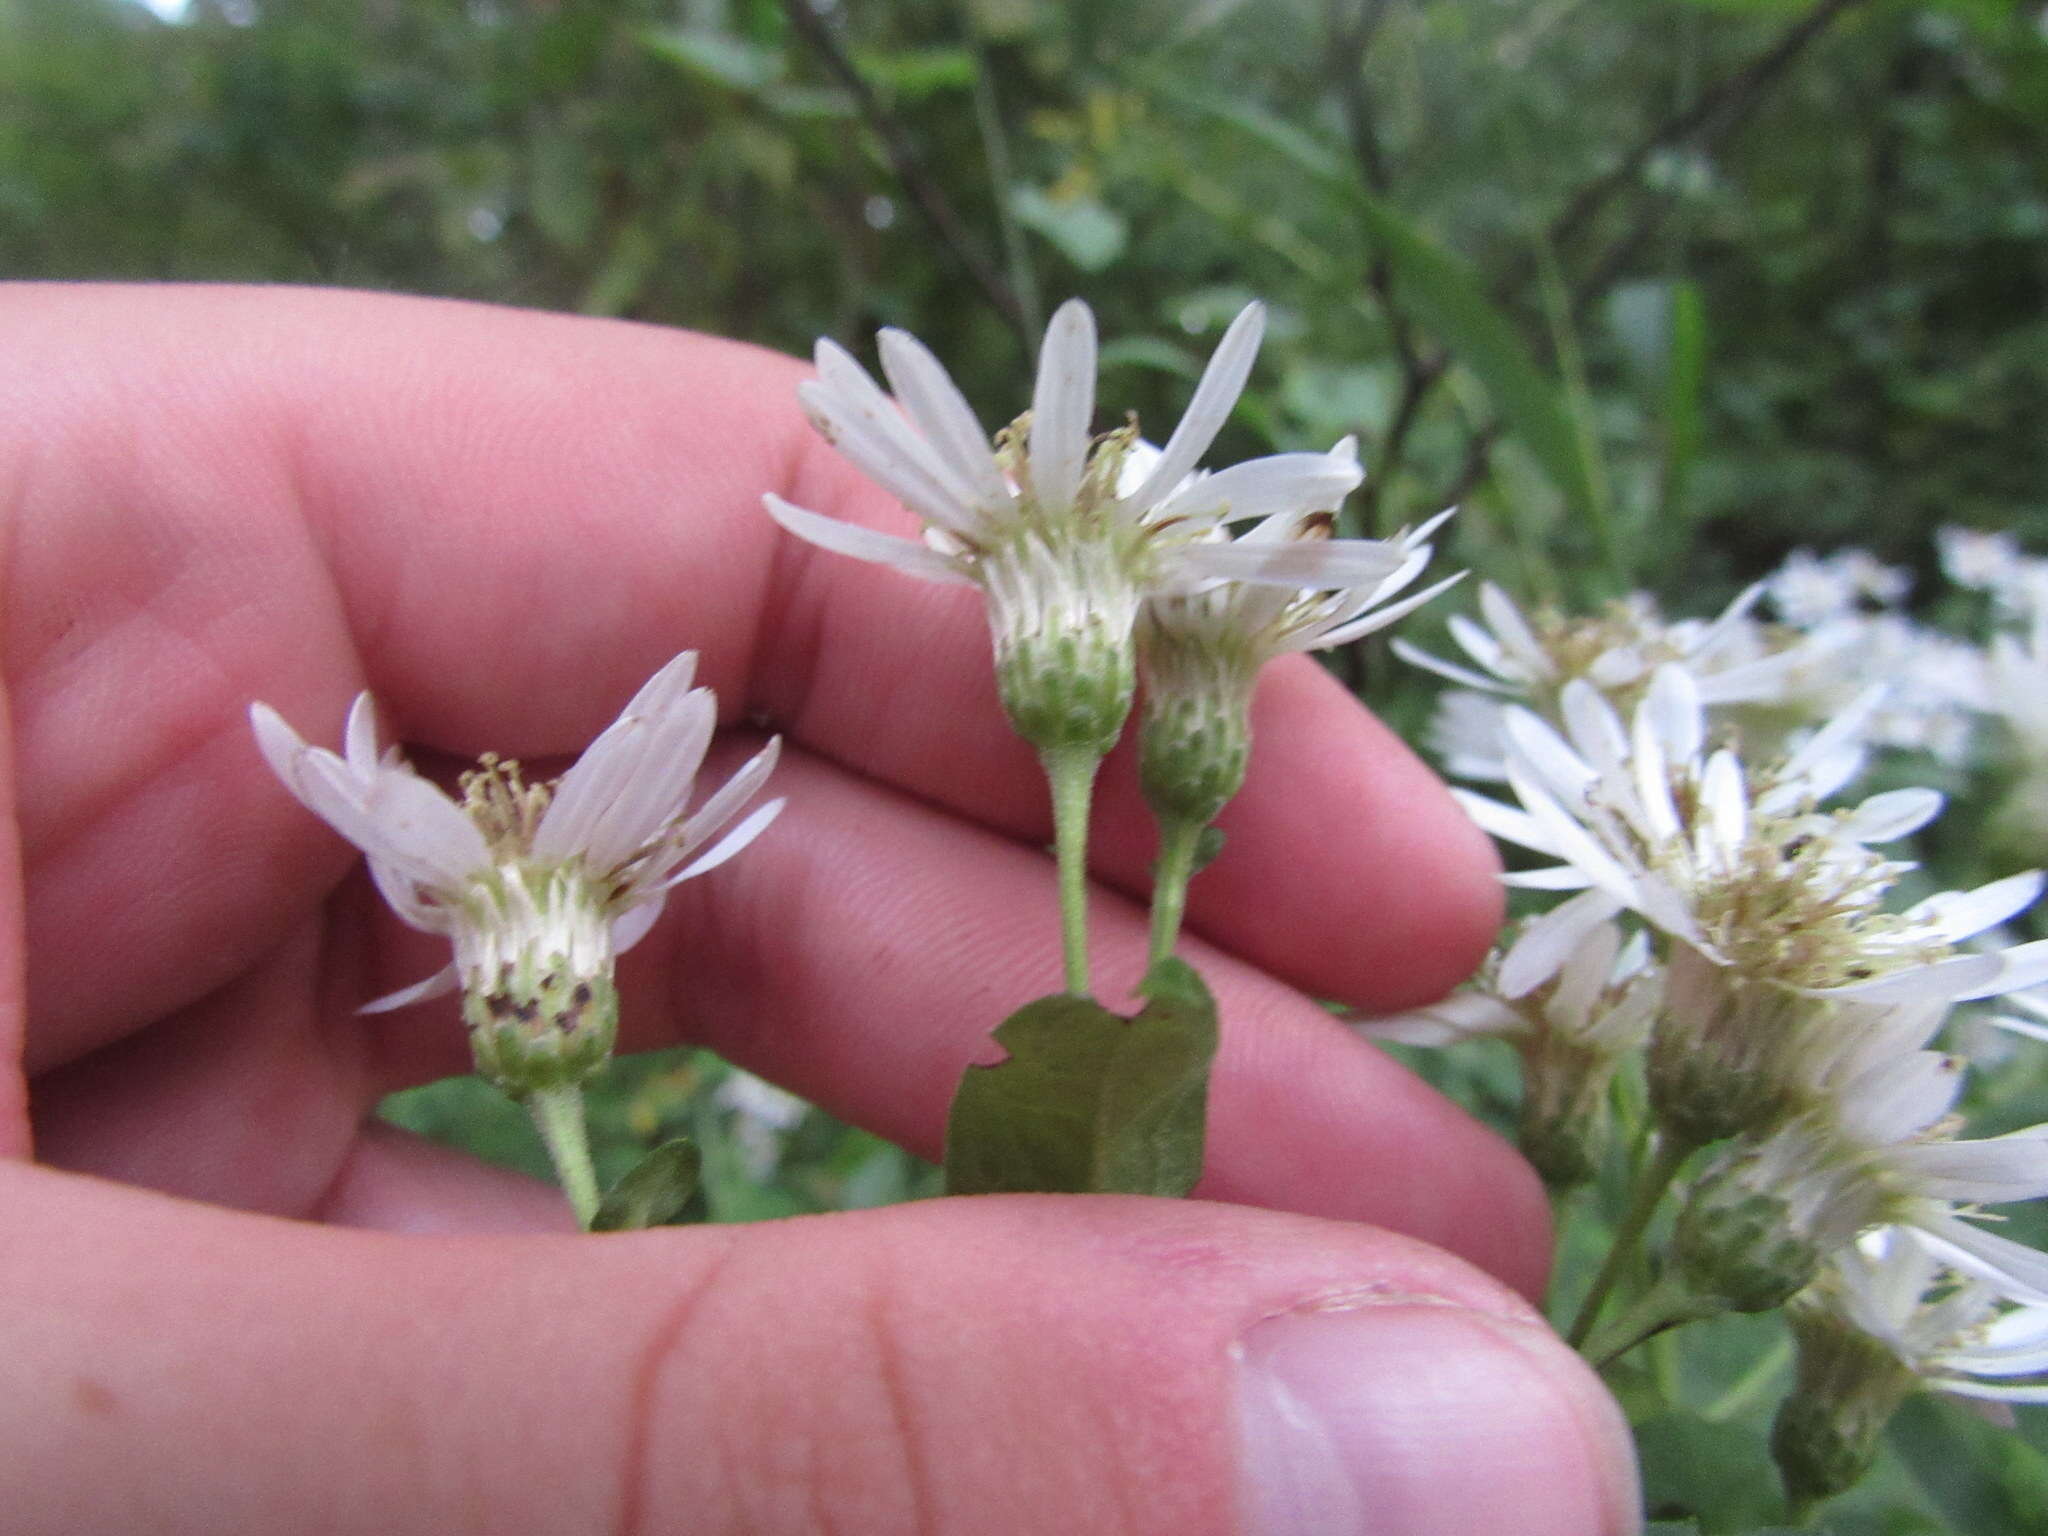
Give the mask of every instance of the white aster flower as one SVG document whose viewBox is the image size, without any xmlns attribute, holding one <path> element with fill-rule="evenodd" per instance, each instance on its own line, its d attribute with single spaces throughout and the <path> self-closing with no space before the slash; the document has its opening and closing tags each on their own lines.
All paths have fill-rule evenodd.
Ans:
<svg viewBox="0 0 2048 1536">
<path fill-rule="evenodd" d="M 1250 305 L 1228 328 L 1177 428 L 1140 476 L 1127 468 L 1138 441 L 1135 424 L 1093 436 L 1097 350 L 1094 318 L 1084 302 L 1070 300 L 1046 329 L 1030 412 L 991 441 L 943 367 L 917 339 L 893 328 L 882 331 L 878 346 L 893 400 L 836 343 L 819 342 L 817 379 L 799 387 L 805 410 L 823 435 L 926 523 L 922 543 L 858 527 L 767 497 L 767 509 L 789 531 L 822 547 L 930 579 L 978 584 L 987 593 L 999 682 L 1012 722 L 1041 750 L 1081 748 L 1103 753 L 1119 733 L 1134 690 L 1133 627 L 1144 597 L 1223 577 L 1287 588 L 1345 586 L 1383 579 L 1399 561 L 1382 548 L 1311 547 L 1287 542 L 1212 542 L 1203 537 L 1221 522 L 1333 509 L 1362 478 L 1354 452 L 1276 454 L 1202 476 L 1194 473 L 1244 387 L 1262 333 L 1263 309 Z"/>
<path fill-rule="evenodd" d="M 1928 1389 L 1990 1403 L 2048 1403 L 2048 1383 L 2015 1383 L 2012 1378 L 2048 1374 L 2048 1302 L 2011 1293 L 1983 1274 L 1958 1272 L 1912 1228 L 1887 1227 L 1872 1230 L 1831 1256 L 1817 1284 L 1799 1300 L 1802 1307 L 1824 1307 L 1882 1345 Z"/>
<path fill-rule="evenodd" d="M 1389 566 L 1382 576 L 1333 590 L 1307 585 L 1292 588 L 1229 578 L 1205 580 L 1187 591 L 1155 594 L 1146 601 L 1137 623 L 1138 650 L 1144 691 L 1141 779 L 1149 802 L 1161 816 L 1207 826 L 1242 784 L 1250 750 L 1249 710 L 1257 674 L 1268 661 L 1291 652 L 1306 652 L 1344 644 L 1396 622 L 1461 579 L 1461 573 L 1394 602 L 1425 569 L 1433 553 L 1429 539 L 1451 514 L 1447 511 L 1386 541 L 1330 540 L 1330 515 L 1274 514 L 1237 538 L 1235 547 L 1295 547 L 1336 553 L 1347 567 L 1382 558 Z M 1348 439 L 1332 455 L 1351 450 Z"/>
<path fill-rule="evenodd" d="M 309 746 L 268 705 L 253 704 L 250 719 L 265 760 L 298 799 L 364 852 L 377 887 L 404 922 L 453 941 L 453 963 L 422 982 L 365 1005 L 366 1013 L 397 1008 L 460 988 L 481 1066 L 502 1080 L 558 1071 L 578 1077 L 608 1056 L 615 1022 L 614 958 L 646 936 L 673 886 L 717 867 L 750 843 L 782 809 L 780 799 L 759 807 L 715 844 L 704 846 L 756 795 L 775 763 L 780 743 L 772 741 L 692 815 L 685 809 L 717 718 L 710 690 L 690 688 L 696 655 L 684 652 L 655 674 L 566 774 L 552 784 L 526 784 L 517 764 L 489 757 L 463 778 L 460 802 L 411 770 L 395 747 L 379 752 L 371 696 L 359 695 L 349 715 L 342 754 Z"/>
<path fill-rule="evenodd" d="M 1523 709 L 1509 711 L 1507 771 L 1519 808 L 1459 791 L 1468 812 L 1494 835 L 1565 862 L 1507 878 L 1520 885 L 1580 893 L 1528 924 L 1501 964 L 1500 987 L 1507 997 L 1521 996 L 1551 976 L 1585 931 L 1624 910 L 1634 910 L 1670 937 L 1666 1001 L 1648 1062 L 1653 1102 L 1666 1131 L 1697 1145 L 1776 1124 L 1792 1110 L 1799 1059 L 1815 1047 L 1809 1025 L 1838 1003 L 1948 1002 L 2012 991 L 2048 978 L 2048 941 L 1995 952 L 1958 953 L 1957 946 L 2023 910 L 2040 894 L 2042 878 L 2031 871 L 1964 893 L 1939 893 L 1899 913 L 1885 910 L 1884 899 L 1910 864 L 1888 859 L 1872 847 L 1905 836 L 1939 813 L 1941 798 L 1929 790 L 1896 789 L 1834 813 L 1818 808 L 1855 774 L 1863 756 L 1857 733 L 1876 700 L 1872 695 L 1814 735 L 1789 758 L 1752 773 L 1730 749 L 1709 750 L 1697 692 L 1683 668 L 1660 668 L 1628 728 L 1589 684 L 1569 684 L 1562 700 L 1568 728 L 1562 735 Z"/>
<path fill-rule="evenodd" d="M 1519 700 L 1553 723 L 1561 723 L 1562 691 L 1576 681 L 1592 685 L 1619 710 L 1633 709 L 1658 668 L 1677 664 L 1691 674 L 1700 700 L 1711 707 L 1774 703 L 1785 697 L 1790 681 L 1814 665 L 1823 647 L 1817 642 L 1759 624 L 1751 615 L 1765 588 L 1759 583 L 1741 592 L 1716 619 L 1667 621 L 1649 594 L 1636 593 L 1589 617 L 1569 617 L 1545 608 L 1527 616 L 1500 587 L 1488 582 L 1480 590 L 1481 623 L 1459 614 L 1448 621 L 1452 637 L 1474 666 L 1451 662 L 1398 639 L 1393 649 L 1406 660 L 1462 686 L 1442 699 L 1431 731 L 1448 770 L 1462 777 L 1499 780 L 1503 775 L 1499 738 L 1506 700 Z"/>
<path fill-rule="evenodd" d="M 1475 820 L 1498 837 L 1566 861 L 1558 866 L 1508 877 L 1512 884 L 1583 892 L 1531 926 L 1503 966 L 1503 988 L 1512 996 L 1548 975 L 1580 931 L 1630 908 L 1715 963 L 1806 995 L 1975 998 L 2034 984 L 2048 975 L 2048 942 L 1991 954 L 1956 955 L 1954 946 L 2026 908 L 2042 889 L 2038 872 L 2015 876 L 1967 893 L 1941 893 L 1901 913 L 1884 913 L 1880 901 L 1910 865 L 1885 859 L 1870 848 L 1908 835 L 1939 814 L 1942 798 L 1930 789 L 1895 789 L 1834 813 L 1817 808 L 1853 777 L 1864 759 L 1859 732 L 1879 699 L 1869 694 L 1782 761 L 1753 772 L 1727 747 L 1710 752 L 1697 687 L 1684 668 L 1660 668 L 1628 727 L 1590 685 L 1568 685 L 1561 703 L 1567 726 L 1562 734 L 1525 710 L 1509 711 L 1507 773 L 1521 808 L 1455 791 Z"/>
<path fill-rule="evenodd" d="M 1355 1028 L 1367 1038 L 1420 1046 L 1442 1046 L 1473 1037 L 1496 1036 L 1512 1042 L 1522 1058 L 1523 1096 L 1517 1140 L 1551 1187 L 1564 1189 L 1597 1173 L 1607 1136 L 1609 1087 L 1621 1060 L 1645 1042 L 1663 995 L 1663 977 L 1640 930 L 1625 942 L 1618 923 L 1602 922 L 1583 936 L 1552 978 L 1525 995 L 1510 1000 L 1497 989 L 1497 956 L 1488 959 L 1473 983 L 1440 1002 L 1402 1014 L 1358 1021 Z"/>
<path fill-rule="evenodd" d="M 1826 1040 L 1800 1064 L 1796 1114 L 1767 1134 L 1739 1139 L 1702 1178 L 1681 1223 L 1701 1220 L 1699 1212 L 1754 1212 L 1763 1201 L 1776 1208 L 1776 1225 L 1816 1262 L 1880 1225 L 1911 1228 L 1920 1244 L 1955 1269 L 2000 1285 L 2013 1297 L 2048 1305 L 2048 1256 L 1972 1224 L 1978 1206 L 2048 1197 L 2048 1124 L 1996 1137 L 1959 1141 L 1956 1108 L 1965 1063 L 1957 1057 L 1921 1048 L 1942 1025 L 1945 1008 L 1923 1002 L 1875 1008 L 1850 1004 L 1807 1027 Z M 1705 1243 L 1717 1263 L 1737 1247 L 1718 1226 Z"/>
<path fill-rule="evenodd" d="M 1765 580 L 1774 608 L 1786 622 L 1803 629 L 1814 629 L 1828 621 L 1871 607 L 1889 608 L 1898 604 L 1910 590 L 1911 576 L 1904 568 L 1885 566 L 1867 551 L 1850 547 L 1822 558 L 1805 549 L 1795 550 L 1778 570 Z"/>
<path fill-rule="evenodd" d="M 1993 1421 L 2010 1426 L 2012 1402 L 2048 1402 L 2048 1384 L 2012 1380 L 2048 1372 L 2048 1308 L 2032 1298 L 2018 1297 L 1979 1276 L 1956 1273 L 1912 1230 L 1888 1228 L 1873 1231 L 1831 1257 L 1816 1282 L 1792 1300 L 1787 1310 L 1798 1347 L 1796 1382 L 1776 1415 L 1771 1444 L 1796 1513 L 1851 1487 L 1869 1467 L 1885 1425 L 1903 1400 L 1918 1387 L 1968 1400 Z"/>
</svg>

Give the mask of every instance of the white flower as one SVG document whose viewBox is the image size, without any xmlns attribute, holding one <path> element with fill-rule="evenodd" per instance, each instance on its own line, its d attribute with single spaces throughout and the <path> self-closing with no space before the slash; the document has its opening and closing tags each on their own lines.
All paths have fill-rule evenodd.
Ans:
<svg viewBox="0 0 2048 1536">
<path fill-rule="evenodd" d="M 1872 1230 L 1833 1255 L 1817 1283 L 1799 1299 L 1800 1309 L 1826 1309 L 1878 1343 L 1930 1390 L 1993 1403 L 2048 1403 L 2048 1383 L 2013 1383 L 2011 1378 L 2048 1374 L 2048 1302 L 2011 1292 L 1983 1274 L 1958 1273 L 1912 1228 L 1887 1227 Z"/>
<path fill-rule="evenodd" d="M 1449 621 L 1451 636 L 1479 670 L 1443 659 L 1397 638 L 1393 648 L 1404 659 L 1462 686 L 1442 698 L 1431 731 L 1448 769 L 1462 777 L 1499 779 L 1502 775 L 1499 739 L 1502 700 L 1518 697 L 1547 719 L 1558 722 L 1562 691 L 1575 680 L 1588 683 L 1623 711 L 1633 706 L 1658 668 L 1678 664 L 1690 674 L 1702 703 L 1718 706 L 1777 702 L 1793 680 L 1814 664 L 1822 646 L 1802 638 L 1768 630 L 1750 615 L 1765 588 L 1759 583 L 1740 593 L 1714 621 L 1666 621 L 1649 595 L 1637 593 L 1588 618 L 1569 618 L 1546 609 L 1527 616 L 1501 588 L 1486 582 L 1479 591 L 1482 624 L 1460 614 Z"/>
<path fill-rule="evenodd" d="M 930 579 L 976 583 L 986 591 L 1003 699 L 1020 731 L 1043 749 L 1076 746 L 1105 751 L 1119 731 L 1133 691 L 1132 630 L 1143 598 L 1224 577 L 1287 588 L 1348 586 L 1385 579 L 1402 557 L 1375 543 L 1304 545 L 1286 541 L 1212 542 L 1204 536 L 1223 521 L 1333 510 L 1361 478 L 1354 449 L 1269 456 L 1206 475 L 1193 473 L 1242 391 L 1263 329 L 1263 309 L 1249 305 L 1227 330 L 1177 428 L 1140 475 L 1129 472 L 1138 439 L 1134 424 L 1093 437 L 1097 352 L 1094 320 L 1086 304 L 1072 299 L 1055 314 L 1044 339 L 1030 413 L 991 441 L 943 367 L 918 340 L 896 329 L 882 331 L 878 346 L 893 400 L 835 343 L 817 346 L 818 379 L 800 386 L 800 397 L 817 430 L 926 523 L 923 543 L 847 524 L 768 495 L 765 505 L 785 529 L 822 547 Z"/>
<path fill-rule="evenodd" d="M 756 795 L 776 761 L 780 743 L 771 741 L 692 815 L 685 809 L 716 722 L 711 691 L 690 688 L 696 655 L 684 652 L 656 673 L 565 775 L 552 785 L 526 784 L 516 764 L 489 757 L 464 778 L 460 803 L 408 767 L 395 747 L 379 753 L 371 697 L 359 695 L 349 715 L 342 754 L 309 746 L 268 705 L 253 704 L 250 719 L 265 760 L 299 800 L 365 853 L 375 883 L 404 922 L 453 941 L 454 962 L 425 981 L 366 1005 L 364 1011 L 386 1011 L 463 987 L 466 1018 L 479 1030 L 537 1008 L 565 1030 L 580 1012 L 616 1007 L 610 981 L 614 957 L 646 936 L 672 887 L 726 861 L 760 834 L 783 807 L 780 799 L 760 806 L 713 846 L 704 847 Z"/>
<path fill-rule="evenodd" d="M 1808 1086 L 1811 1106 L 1767 1136 L 1732 1148 L 1720 1167 L 1738 1186 L 1782 1202 L 1787 1226 L 1825 1255 L 1876 1225 L 1913 1227 L 1924 1245 L 1953 1267 L 1998 1282 L 2012 1295 L 2048 1305 L 2048 1255 L 1986 1231 L 1966 1220 L 1978 1205 L 2037 1199 L 2048 1194 L 2048 1125 L 2038 1125 L 1997 1137 L 1958 1141 L 1954 1107 L 1962 1085 L 1962 1060 L 1936 1051 L 1896 1048 L 1918 1034 L 1922 1043 L 1941 1022 L 1940 1007 L 1908 1007 L 1874 1027 L 1852 1018 L 1837 1021 L 1837 1034 L 1856 1047 Z"/>
<path fill-rule="evenodd" d="M 1990 954 L 1955 954 L 1954 946 L 2026 908 L 2042 889 L 2038 872 L 2014 876 L 1968 893 L 1940 893 L 1901 913 L 1886 913 L 1879 904 L 1909 865 L 1885 859 L 1868 846 L 1903 838 L 1939 813 L 1942 797 L 1927 789 L 1892 790 L 1834 814 L 1816 809 L 1855 774 L 1863 758 L 1858 734 L 1878 698 L 1868 695 L 1782 761 L 1754 774 L 1727 748 L 1709 752 L 1697 688 L 1683 668 L 1660 668 L 1628 728 L 1589 684 L 1568 684 L 1561 703 L 1568 729 L 1562 735 L 1526 710 L 1509 711 L 1507 774 L 1521 808 L 1457 791 L 1468 812 L 1494 835 L 1566 861 L 1562 865 L 1508 877 L 1513 884 L 1583 892 L 1532 924 L 1502 964 L 1502 990 L 1517 996 L 1549 975 L 1582 931 L 1630 908 L 1712 961 L 1753 980 L 1813 997 L 1856 996 L 1869 1001 L 1990 996 L 2048 979 L 2048 941 Z"/>
<path fill-rule="evenodd" d="M 1885 566 L 1865 550 L 1849 548 L 1822 558 L 1805 549 L 1795 550 L 1780 569 L 1765 580 L 1774 607 L 1785 621 L 1805 630 L 1872 605 L 1889 609 L 1902 600 L 1910 589 L 1911 577 L 1903 568 Z"/>
<path fill-rule="evenodd" d="M 1149 805 L 1169 821 L 1208 825 L 1242 784 L 1251 748 L 1250 705 L 1258 671 L 1276 656 L 1343 644 L 1395 622 L 1460 579 L 1456 575 L 1397 602 L 1391 601 L 1417 578 L 1431 559 L 1430 537 L 1450 512 L 1387 541 L 1329 540 L 1329 515 L 1275 514 L 1236 539 L 1233 548 L 1296 548 L 1307 554 L 1351 552 L 1362 559 L 1370 552 L 1392 563 L 1383 576 L 1334 590 L 1255 584 L 1232 578 L 1206 580 L 1188 592 L 1156 594 L 1146 601 L 1138 621 L 1138 649 L 1145 694 L 1139 771 Z"/>
<path fill-rule="evenodd" d="M 1522 1149 L 1553 1188 L 1568 1187 L 1592 1177 L 1600 1167 L 1608 1132 L 1610 1085 L 1620 1061 L 1646 1041 L 1664 989 L 1661 971 L 1650 961 L 1644 935 L 1639 932 L 1625 943 L 1618 925 L 1607 921 L 1589 931 L 1562 963 L 1553 979 L 1525 996 L 1508 1000 L 1497 990 L 1495 965 L 1484 966 L 1476 982 L 1437 1004 L 1390 1017 L 1360 1021 L 1355 1028 L 1369 1038 L 1431 1047 L 1488 1034 L 1512 1040 L 1522 1058 L 1523 1095 L 1517 1135 Z"/>
</svg>

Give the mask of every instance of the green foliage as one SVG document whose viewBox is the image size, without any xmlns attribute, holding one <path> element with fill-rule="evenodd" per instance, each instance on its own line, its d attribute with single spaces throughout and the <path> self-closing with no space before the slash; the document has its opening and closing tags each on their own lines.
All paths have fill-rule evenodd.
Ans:
<svg viewBox="0 0 2048 1536">
<path fill-rule="evenodd" d="M 1140 990 L 1147 1006 L 1127 1020 L 1089 999 L 1059 993 L 1024 1005 L 996 1028 L 994 1038 L 1008 1054 L 1001 1064 L 968 1067 L 953 1101 L 947 1131 L 947 1192 L 955 1195 L 1012 1192 L 1186 1194 L 1201 1176 L 1209 1069 L 1218 1042 L 1215 1004 L 1194 970 L 1176 959 L 1156 963 Z"/>
<path fill-rule="evenodd" d="M 588 1228 L 595 1232 L 638 1230 L 676 1222 L 698 1190 L 703 1157 L 694 1142 L 678 1138 L 655 1147 L 606 1192 Z"/>
</svg>

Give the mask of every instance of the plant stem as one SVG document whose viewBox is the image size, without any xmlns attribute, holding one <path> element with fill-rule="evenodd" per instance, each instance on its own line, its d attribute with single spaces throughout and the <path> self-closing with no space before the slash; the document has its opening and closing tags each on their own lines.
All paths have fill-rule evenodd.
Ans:
<svg viewBox="0 0 2048 1536">
<path fill-rule="evenodd" d="M 1151 913 L 1151 944 L 1148 964 L 1155 965 L 1173 954 L 1184 915 L 1187 894 L 1205 828 L 1201 823 L 1182 819 L 1160 823 L 1160 852 L 1155 866 Z"/>
<path fill-rule="evenodd" d="M 1597 1369 L 1602 1370 L 1641 1344 L 1678 1325 L 1719 1315 L 1727 1310 L 1726 1304 L 1716 1299 L 1699 1297 L 1675 1274 L 1666 1273 L 1616 1318 L 1593 1331 L 1590 1337 L 1580 1343 L 1581 1354 Z"/>
<path fill-rule="evenodd" d="M 1053 808 L 1061 909 L 1066 990 L 1075 997 L 1090 996 L 1087 944 L 1087 848 L 1092 787 L 1102 756 L 1087 748 L 1053 748 L 1041 752 L 1041 761 L 1049 783 Z"/>
<path fill-rule="evenodd" d="M 1791 1337 L 1787 1334 L 1778 1338 L 1771 1348 L 1764 1352 L 1744 1375 L 1709 1405 L 1700 1410 L 1701 1417 L 1712 1422 L 1726 1422 L 1745 1409 L 1768 1389 L 1792 1360 L 1794 1349 Z"/>
<path fill-rule="evenodd" d="M 1654 1154 L 1638 1178 L 1627 1209 L 1616 1231 L 1612 1246 L 1582 1304 L 1566 1339 L 1576 1348 L 1583 1345 L 1613 1287 L 1630 1262 L 1668 1188 L 1693 1149 L 1666 1135 L 1659 1137 Z"/>
<path fill-rule="evenodd" d="M 601 1203 L 601 1199 L 589 1147 L 580 1087 L 573 1086 L 533 1091 L 525 1100 L 581 1227 L 587 1231 Z"/>
</svg>

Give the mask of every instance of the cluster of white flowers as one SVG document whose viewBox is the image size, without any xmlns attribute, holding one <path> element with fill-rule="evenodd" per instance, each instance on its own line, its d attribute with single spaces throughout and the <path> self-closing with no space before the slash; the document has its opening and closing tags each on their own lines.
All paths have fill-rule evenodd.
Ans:
<svg viewBox="0 0 2048 1536">
<path fill-rule="evenodd" d="M 2028 561 L 2003 538 L 1948 533 L 1942 551 L 1951 579 L 1990 594 L 1997 633 L 1986 650 L 1918 627 L 1901 610 L 1908 578 L 1855 550 L 1825 560 L 1801 553 L 1711 621 L 1667 622 L 1641 597 L 1585 619 L 1522 611 L 1497 587 L 1481 588 L 1479 620 L 1454 618 L 1450 630 L 1469 667 L 1396 643 L 1404 656 L 1460 685 L 1441 702 L 1432 734 L 1454 773 L 1505 783 L 1513 800 L 1457 792 L 1481 827 L 1546 861 L 1506 876 L 1510 884 L 1567 898 L 1517 925 L 1471 987 L 1439 1006 L 1362 1027 L 1376 1037 L 1429 1045 L 1489 1033 L 1515 1040 L 1524 1065 L 1523 1146 L 1554 1185 L 1586 1179 L 1605 1156 L 1601 1128 L 1617 1072 L 1641 1071 L 1667 1177 L 1690 1166 L 1664 1279 L 1602 1334 L 1595 1297 L 1580 1322 L 1609 1353 L 1659 1326 L 1719 1309 L 1792 1305 L 1805 1382 L 1780 1417 L 1780 1461 L 1799 1496 L 1823 1496 L 1875 1430 L 1847 1410 L 1849 1360 L 1877 1427 L 1912 1384 L 2005 1402 L 2048 1401 L 2048 1256 L 1983 1226 L 1982 1207 L 2048 1196 L 2048 1124 L 1975 1141 L 1961 1136 L 1964 1062 L 1930 1045 L 1958 1005 L 1998 998 L 2007 1029 L 2048 1037 L 2048 942 L 2011 942 L 2001 930 L 2039 898 L 2044 878 L 2033 870 L 1904 903 L 1892 898 L 1917 866 L 1893 852 L 1943 808 L 1934 790 L 1897 788 L 1836 805 L 1875 749 L 1906 746 L 1958 764 L 1976 750 L 1980 716 L 2003 716 L 2022 768 L 2048 764 L 2048 562 Z M 2048 789 L 2030 809 L 2048 827 Z"/>
</svg>

